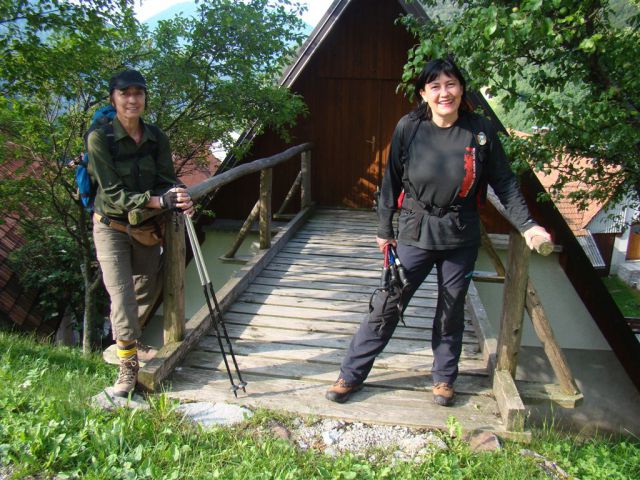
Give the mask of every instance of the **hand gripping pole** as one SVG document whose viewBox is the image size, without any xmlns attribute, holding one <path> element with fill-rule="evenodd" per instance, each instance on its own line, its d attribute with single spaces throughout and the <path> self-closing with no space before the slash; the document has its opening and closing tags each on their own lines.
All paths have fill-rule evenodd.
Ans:
<svg viewBox="0 0 640 480">
<path fill-rule="evenodd" d="M 209 311 L 215 333 L 231 385 L 231 389 L 237 399 L 237 390 L 242 389 L 246 394 L 246 388 L 247 382 L 243 381 L 226 328 L 220 307 L 207 271 L 202 254 L 193 223 L 190 217 L 185 214 L 185 220 L 186 228 L 193 254 L 194 259 Z M 224 336 L 228 350 L 232 359 L 239 382 L 238 384 L 235 383 L 232 375 L 223 343 L 220 329 Z M 210 300 L 213 299 L 215 307 L 215 313 Z"/>
</svg>

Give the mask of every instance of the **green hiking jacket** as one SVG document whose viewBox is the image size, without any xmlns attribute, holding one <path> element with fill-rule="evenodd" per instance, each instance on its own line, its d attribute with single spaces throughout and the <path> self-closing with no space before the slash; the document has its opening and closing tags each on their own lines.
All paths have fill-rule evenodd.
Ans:
<svg viewBox="0 0 640 480">
<path fill-rule="evenodd" d="M 87 140 L 87 147 L 89 159 L 88 171 L 92 179 L 98 185 L 94 206 L 96 211 L 110 218 L 126 221 L 128 212 L 134 209 L 144 207 L 152 195 L 161 195 L 176 184 L 177 180 L 172 160 L 171 151 L 168 139 L 164 133 L 156 127 L 152 128 L 140 120 L 144 129 L 141 142 L 138 146 L 125 130 L 117 118 L 112 121 L 116 154 L 114 159 L 110 150 L 106 132 L 102 127 L 92 131 Z"/>
</svg>

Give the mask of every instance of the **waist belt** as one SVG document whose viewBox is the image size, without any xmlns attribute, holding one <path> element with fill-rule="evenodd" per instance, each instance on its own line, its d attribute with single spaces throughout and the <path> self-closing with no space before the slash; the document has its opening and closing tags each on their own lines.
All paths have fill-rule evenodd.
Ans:
<svg viewBox="0 0 640 480">
<path fill-rule="evenodd" d="M 401 208 L 406 210 L 428 215 L 432 215 L 441 218 L 448 213 L 452 212 L 455 213 L 459 213 L 461 209 L 461 205 L 453 205 L 446 207 L 440 207 L 431 205 L 427 206 L 422 205 L 422 203 L 409 196 L 405 195 Z"/>
<path fill-rule="evenodd" d="M 401 208 L 408 211 L 430 216 L 434 216 L 441 218 L 450 213 L 454 214 L 453 219 L 457 228 L 461 231 L 467 227 L 462 222 L 460 215 L 462 209 L 462 205 L 452 205 L 445 207 L 441 207 L 430 205 L 425 207 L 423 204 L 412 197 L 405 195 L 402 206 Z"/>
<path fill-rule="evenodd" d="M 130 225 L 125 223 L 114 220 L 97 212 L 94 212 L 93 219 L 116 230 L 125 233 L 129 233 L 128 226 Z"/>
</svg>

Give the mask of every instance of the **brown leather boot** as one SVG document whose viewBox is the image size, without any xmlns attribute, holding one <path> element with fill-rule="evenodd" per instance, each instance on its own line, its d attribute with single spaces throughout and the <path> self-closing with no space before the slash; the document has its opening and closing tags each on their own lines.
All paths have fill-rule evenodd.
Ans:
<svg viewBox="0 0 640 480">
<path fill-rule="evenodd" d="M 445 382 L 439 382 L 434 385 L 433 390 L 433 398 L 435 403 L 442 406 L 450 406 L 453 402 L 455 392 L 454 391 L 453 386 Z"/>
<path fill-rule="evenodd" d="M 120 360 L 119 373 L 113 389 L 113 395 L 120 397 L 127 397 L 135 388 L 137 381 L 138 372 L 139 368 L 139 364 L 137 355 L 134 355 L 128 358 Z"/>
<path fill-rule="evenodd" d="M 357 392 L 363 388 L 363 384 L 348 384 L 343 378 L 339 378 L 326 392 L 325 396 L 328 400 L 339 403 L 343 403 L 347 401 L 353 393 Z"/>
</svg>

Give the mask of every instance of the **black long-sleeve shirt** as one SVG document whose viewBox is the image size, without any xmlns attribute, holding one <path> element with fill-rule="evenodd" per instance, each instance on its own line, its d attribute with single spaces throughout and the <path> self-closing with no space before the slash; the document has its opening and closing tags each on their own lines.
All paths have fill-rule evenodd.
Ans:
<svg viewBox="0 0 640 480">
<path fill-rule="evenodd" d="M 394 239 L 392 221 L 393 215 L 398 208 L 397 200 L 404 187 L 405 197 L 398 222 L 398 241 L 426 249 L 443 250 L 480 244 L 480 222 L 477 208 L 478 196 L 483 196 L 485 183 L 491 186 L 505 207 L 510 218 L 523 231 L 534 225 L 514 174 L 511 170 L 502 146 L 495 129 L 487 119 L 474 113 L 462 112 L 453 126 L 446 128 L 439 127 L 429 120 L 420 120 L 413 114 L 405 115 L 397 125 L 392 139 L 386 171 L 383 180 L 378 207 L 379 225 L 377 234 L 381 238 Z M 433 207 L 443 208 L 439 215 L 429 212 Z M 411 142 L 404 156 L 402 146 Z M 414 130 L 416 135 L 410 140 Z"/>
</svg>

